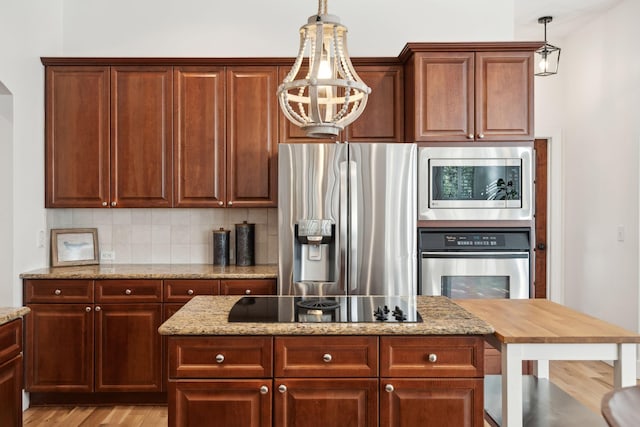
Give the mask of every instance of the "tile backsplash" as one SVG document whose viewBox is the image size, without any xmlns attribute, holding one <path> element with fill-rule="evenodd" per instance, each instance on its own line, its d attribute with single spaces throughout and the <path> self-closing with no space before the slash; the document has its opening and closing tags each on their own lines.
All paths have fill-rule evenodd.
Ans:
<svg viewBox="0 0 640 427">
<path fill-rule="evenodd" d="M 255 256 L 256 264 L 276 264 L 278 259 L 277 208 L 191 209 L 174 208 L 170 209 L 130 209 L 47 209 L 47 226 L 49 230 L 55 228 L 98 228 L 99 251 L 113 251 L 115 256 L 112 263 L 148 263 L 211 264 L 213 259 L 213 231 L 222 228 L 230 230 L 231 242 L 230 252 L 231 264 L 235 264 L 235 224 L 246 222 L 255 224 Z"/>
</svg>

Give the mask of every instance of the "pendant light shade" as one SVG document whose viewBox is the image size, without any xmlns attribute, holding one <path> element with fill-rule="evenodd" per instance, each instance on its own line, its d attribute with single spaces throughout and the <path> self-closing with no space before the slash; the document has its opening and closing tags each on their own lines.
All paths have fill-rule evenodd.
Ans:
<svg viewBox="0 0 640 427">
<path fill-rule="evenodd" d="M 319 0 L 318 14 L 309 17 L 307 24 L 300 28 L 300 48 L 293 66 L 278 89 L 278 96 L 281 109 L 287 118 L 306 132 L 307 136 L 321 138 L 336 136 L 345 127 L 358 118 L 365 108 L 370 88 L 360 79 L 352 65 L 347 52 L 346 27 L 341 25 L 338 17 L 327 13 L 326 0 Z"/>
<path fill-rule="evenodd" d="M 557 74 L 558 70 L 561 49 L 547 42 L 547 32 L 546 28 L 547 24 L 552 21 L 552 16 L 546 16 L 538 18 L 538 23 L 544 24 L 544 38 L 545 42 L 543 46 L 536 51 L 535 74 L 537 76 L 547 76 Z"/>
</svg>

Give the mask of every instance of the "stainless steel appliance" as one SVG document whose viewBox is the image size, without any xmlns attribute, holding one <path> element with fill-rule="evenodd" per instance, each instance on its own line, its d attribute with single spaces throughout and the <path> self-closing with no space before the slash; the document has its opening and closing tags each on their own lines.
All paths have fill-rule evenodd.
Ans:
<svg viewBox="0 0 640 427">
<path fill-rule="evenodd" d="M 530 230 L 526 228 L 496 229 L 430 229 L 422 228 L 419 233 L 420 259 L 420 295 L 442 295 L 455 299 L 507 298 L 516 299 L 525 299 L 531 296 L 530 253 Z"/>
<path fill-rule="evenodd" d="M 258 322 L 262 323 L 287 322 L 312 323 L 367 323 L 371 322 L 380 323 L 414 323 L 423 321 L 417 310 L 416 296 L 270 296 L 244 297 L 237 301 L 229 312 L 228 322 Z"/>
<path fill-rule="evenodd" d="M 502 146 L 498 147 L 442 147 L 420 147 L 419 152 L 418 179 L 419 205 L 418 220 L 531 220 L 533 216 L 533 152 L 531 147 Z"/>
<path fill-rule="evenodd" d="M 415 295 L 417 291 L 416 206 L 416 179 L 417 149 L 415 144 L 387 144 L 381 143 L 345 144 L 279 144 L 279 191 L 278 198 L 279 230 L 279 295 Z"/>
</svg>

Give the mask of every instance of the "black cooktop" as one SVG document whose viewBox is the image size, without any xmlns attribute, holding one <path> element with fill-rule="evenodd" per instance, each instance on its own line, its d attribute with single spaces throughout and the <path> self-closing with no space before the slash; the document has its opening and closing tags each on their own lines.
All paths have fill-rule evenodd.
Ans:
<svg viewBox="0 0 640 427">
<path fill-rule="evenodd" d="M 415 323 L 423 320 L 416 310 L 416 297 L 362 296 L 252 296 L 241 298 L 232 308 L 229 314 L 228 322 L 260 322 L 265 323 L 283 322 L 328 323 L 337 322 L 341 323 L 394 322 Z"/>
</svg>

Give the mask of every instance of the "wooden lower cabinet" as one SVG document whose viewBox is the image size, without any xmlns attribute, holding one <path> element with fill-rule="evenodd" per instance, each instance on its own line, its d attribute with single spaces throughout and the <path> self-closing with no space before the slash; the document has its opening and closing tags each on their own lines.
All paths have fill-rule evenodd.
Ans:
<svg viewBox="0 0 640 427">
<path fill-rule="evenodd" d="M 7 427 L 19 427 L 23 425 L 22 420 L 22 398 L 23 378 L 22 374 L 23 370 L 22 345 L 22 319 L 17 319 L 0 326 L 0 426 Z"/>
<path fill-rule="evenodd" d="M 242 280 L 220 280 L 220 295 L 276 295 L 276 279 L 244 279 Z"/>
</svg>

